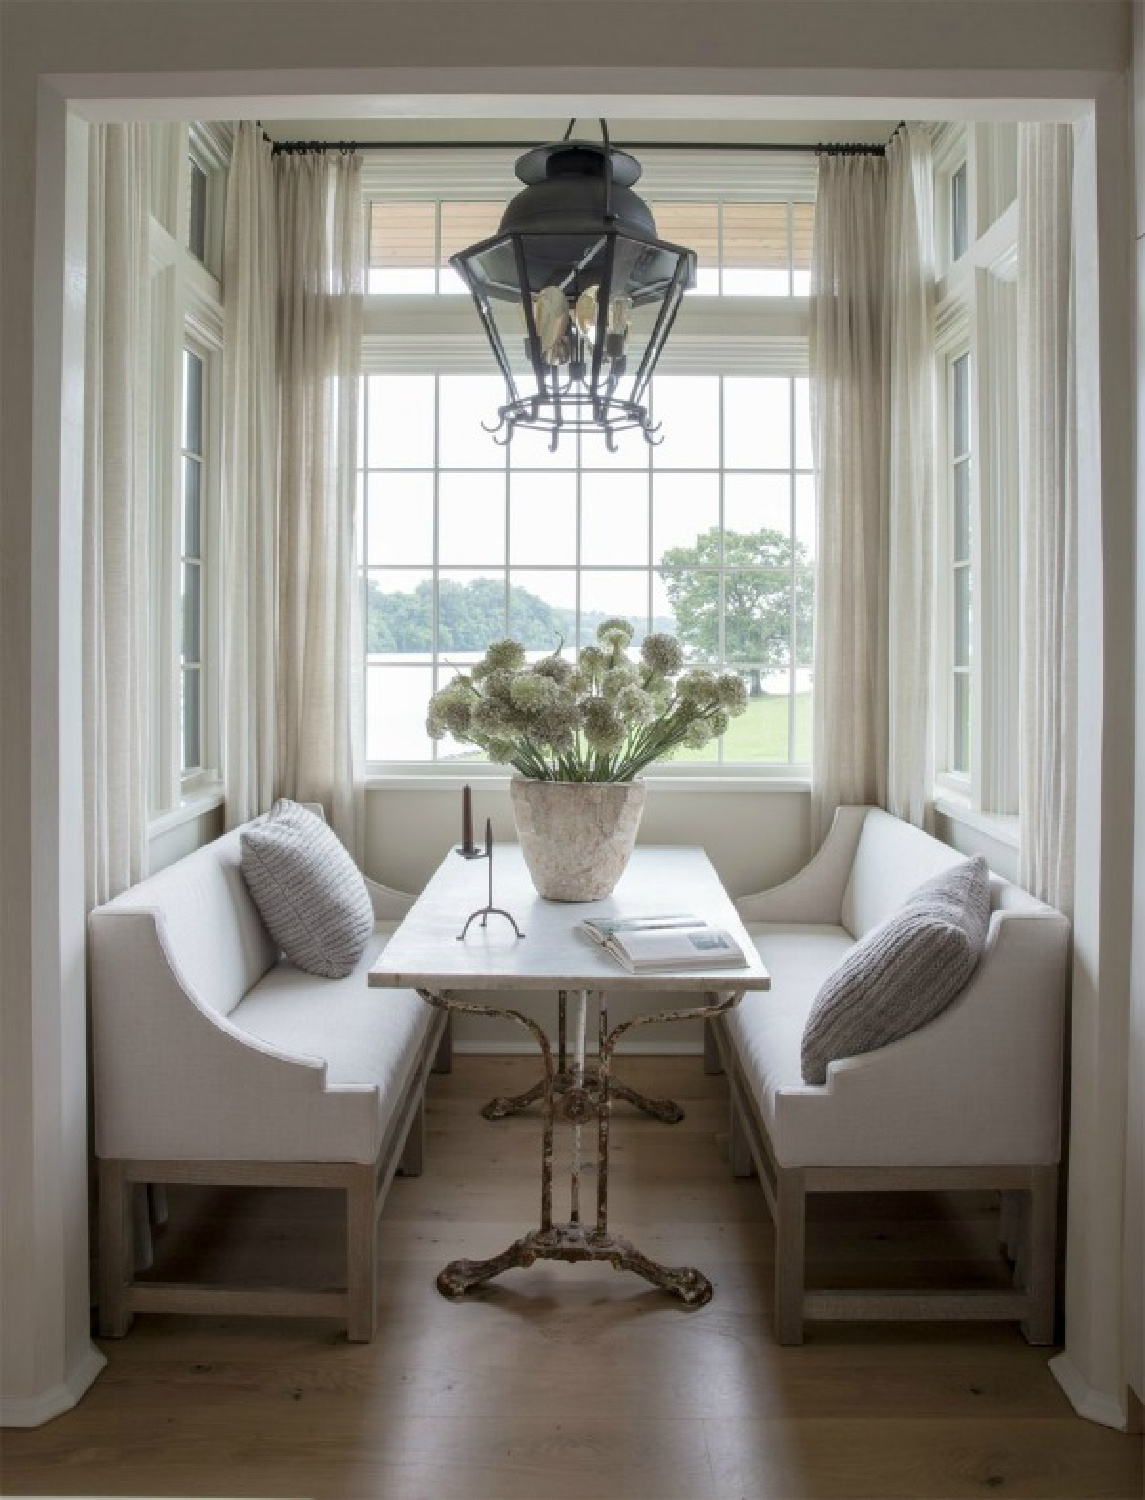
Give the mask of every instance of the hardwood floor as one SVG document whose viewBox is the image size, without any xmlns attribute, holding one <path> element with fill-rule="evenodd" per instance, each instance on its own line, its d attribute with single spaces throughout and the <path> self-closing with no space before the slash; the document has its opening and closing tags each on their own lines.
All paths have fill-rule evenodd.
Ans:
<svg viewBox="0 0 1145 1500">
<path fill-rule="evenodd" d="M 1046 1367 L 1048 1351 L 1028 1347 L 1014 1327 L 812 1327 L 803 1348 L 778 1348 L 770 1331 L 772 1233 L 757 1183 L 732 1181 L 721 1153 L 726 1143 L 726 1088 L 693 1058 L 625 1058 L 624 1073 L 635 1085 L 676 1097 L 688 1110 L 683 1124 L 663 1126 L 619 1105 L 613 1118 L 612 1223 L 653 1257 L 700 1266 L 715 1283 L 714 1301 L 696 1312 L 608 1267 L 538 1263 L 455 1305 L 439 1297 L 432 1280 L 447 1259 L 492 1254 L 536 1220 L 539 1131 L 535 1118 L 486 1123 L 476 1109 L 490 1095 L 526 1087 L 535 1072 L 529 1060 L 461 1057 L 450 1076 L 432 1076 L 426 1175 L 394 1183 L 383 1218 L 380 1329 L 373 1345 L 351 1345 L 324 1322 L 140 1317 L 127 1339 L 103 1344 L 109 1365 L 76 1410 L 38 1430 L 3 1433 L 0 1488 L 5 1495 L 257 1496 L 402 1500 L 820 1500 L 949 1500 L 993 1494 L 1053 1500 L 1141 1500 L 1142 1441 L 1077 1419 Z M 156 1243 L 165 1270 L 309 1276 L 319 1285 L 340 1279 L 342 1247 L 336 1205 L 321 1193 L 186 1190 L 171 1195 L 171 1221 Z M 998 1277 L 995 1205 L 984 1195 L 962 1210 L 935 1197 L 813 1201 L 809 1237 L 812 1272 L 932 1281 L 956 1262 L 974 1285 Z M 557 1178 L 556 1217 L 565 1217 L 566 1181 Z"/>
</svg>

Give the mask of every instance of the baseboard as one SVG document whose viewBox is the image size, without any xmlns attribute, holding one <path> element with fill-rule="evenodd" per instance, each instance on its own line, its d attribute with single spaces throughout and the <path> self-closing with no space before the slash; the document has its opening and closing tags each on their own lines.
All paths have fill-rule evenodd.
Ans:
<svg viewBox="0 0 1145 1500">
<path fill-rule="evenodd" d="M 1122 1431 L 1127 1431 L 1129 1426 L 1128 1413 L 1113 1396 L 1093 1388 L 1080 1373 L 1067 1352 L 1063 1351 L 1049 1361 L 1049 1369 L 1079 1415 L 1091 1421 Z"/>
<path fill-rule="evenodd" d="M 0 1427 L 25 1428 L 38 1427 L 76 1406 L 106 1364 L 105 1356 L 93 1345 L 89 1345 L 65 1380 L 37 1396 L 25 1398 L 9 1398 L 0 1396 Z"/>
<path fill-rule="evenodd" d="M 490 1042 L 454 1039 L 452 1050 L 454 1054 L 484 1055 L 525 1055 L 538 1056 L 538 1046 L 532 1041 Z M 630 1042 L 620 1044 L 616 1049 L 616 1055 L 679 1056 L 692 1056 L 703 1058 L 703 1042 L 654 1042 L 646 1043 Z M 595 1055 L 596 1049 L 591 1047 L 586 1055 Z"/>
</svg>

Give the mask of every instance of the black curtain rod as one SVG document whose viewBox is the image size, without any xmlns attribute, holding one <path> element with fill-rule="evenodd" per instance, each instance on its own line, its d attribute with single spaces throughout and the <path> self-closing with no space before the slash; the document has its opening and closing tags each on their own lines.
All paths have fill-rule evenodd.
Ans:
<svg viewBox="0 0 1145 1500">
<path fill-rule="evenodd" d="M 634 141 L 618 143 L 618 149 L 644 152 L 656 150 L 686 151 L 781 152 L 836 156 L 885 155 L 886 145 L 877 143 L 695 142 Z M 279 141 L 267 136 L 272 146 L 272 155 L 335 151 L 347 154 L 357 151 L 392 150 L 528 150 L 538 145 L 538 141 L 316 141 Z"/>
</svg>

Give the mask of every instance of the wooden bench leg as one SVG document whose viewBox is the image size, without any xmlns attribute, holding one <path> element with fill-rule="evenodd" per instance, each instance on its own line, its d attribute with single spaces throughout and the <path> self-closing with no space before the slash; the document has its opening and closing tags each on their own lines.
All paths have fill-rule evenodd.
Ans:
<svg viewBox="0 0 1145 1500">
<path fill-rule="evenodd" d="M 102 1337 L 117 1338 L 125 1336 L 130 1329 L 132 1318 L 125 1305 L 125 1292 L 134 1272 L 134 1186 L 127 1181 L 123 1161 L 101 1158 L 98 1167 L 99 1219 L 98 1274 L 99 1282 L 98 1331 Z"/>
<path fill-rule="evenodd" d="M 403 1176 L 418 1176 L 422 1174 L 425 1156 L 426 1126 L 426 1109 L 424 1095 L 420 1100 L 410 1126 L 396 1172 Z"/>
<path fill-rule="evenodd" d="M 348 1295 L 347 1338 L 353 1342 L 371 1342 L 376 1330 L 377 1304 L 377 1231 L 376 1164 L 370 1163 L 354 1167 L 351 1182 L 347 1189 L 347 1277 Z"/>
<path fill-rule="evenodd" d="M 797 1345 L 803 1343 L 803 1300 L 805 1276 L 805 1213 L 806 1199 L 803 1169 L 776 1167 L 775 1319 L 777 1340 L 782 1345 Z"/>
<path fill-rule="evenodd" d="M 754 1175 L 755 1165 L 741 1113 L 734 1096 L 729 1098 L 729 1151 L 732 1176 L 736 1178 L 749 1178 Z"/>
<path fill-rule="evenodd" d="M 447 1012 L 445 1025 L 438 1044 L 432 1066 L 432 1071 L 441 1074 L 447 1074 L 451 1072 L 452 1066 L 452 1014 Z"/>
<path fill-rule="evenodd" d="M 1027 1197 L 1025 1232 L 1023 1242 L 1026 1291 L 1031 1305 L 1030 1317 L 1020 1325 L 1027 1342 L 1037 1345 L 1052 1345 L 1056 1339 L 1056 1251 L 1058 1166 L 1035 1166 L 1030 1169 L 1030 1185 Z"/>
<path fill-rule="evenodd" d="M 706 1075 L 717 1075 L 723 1073 L 723 1067 L 713 1026 L 711 1020 L 705 1020 L 703 1024 L 703 1070 Z"/>
</svg>

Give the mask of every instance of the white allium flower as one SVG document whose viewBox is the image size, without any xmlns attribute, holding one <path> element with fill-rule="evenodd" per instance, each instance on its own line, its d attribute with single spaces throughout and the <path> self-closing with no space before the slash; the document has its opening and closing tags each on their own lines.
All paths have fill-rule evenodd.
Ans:
<svg viewBox="0 0 1145 1500">
<path fill-rule="evenodd" d="M 661 676 L 672 676 L 679 672 L 684 664 L 684 651 L 678 639 L 663 632 L 655 632 L 645 637 L 640 649 L 642 659 L 652 672 Z"/>
<path fill-rule="evenodd" d="M 537 662 L 532 669 L 534 673 L 547 677 L 559 684 L 564 685 L 568 683 L 574 672 L 573 666 L 558 653 L 554 653 Z"/>
<path fill-rule="evenodd" d="M 621 617 L 610 617 L 599 624 L 596 631 L 597 640 L 603 644 L 614 647 L 618 645 L 625 648 L 632 640 L 635 632 L 634 627 L 630 621 Z"/>
<path fill-rule="evenodd" d="M 703 668 L 693 668 L 678 680 L 676 687 L 676 694 L 682 700 L 691 704 L 704 705 L 714 700 L 716 692 L 716 678 L 712 672 Z"/>
<path fill-rule="evenodd" d="M 638 673 L 635 668 L 629 665 L 610 667 L 604 673 L 601 682 L 601 693 L 607 698 L 613 699 L 625 688 L 639 685 Z"/>
<path fill-rule="evenodd" d="M 515 707 L 529 714 L 536 714 L 544 711 L 555 699 L 558 692 L 557 684 L 549 677 L 530 672 L 514 677 L 510 690 L 510 697 Z"/>
<path fill-rule="evenodd" d="M 526 655 L 523 645 L 511 639 L 506 639 L 489 644 L 485 654 L 485 662 L 490 669 L 505 669 L 511 671 L 517 670 L 525 665 Z"/>
<path fill-rule="evenodd" d="M 506 764 L 511 762 L 517 753 L 517 744 L 514 740 L 503 738 L 493 738 L 488 741 L 487 752 L 491 761 L 500 764 Z"/>
<path fill-rule="evenodd" d="M 610 704 L 599 698 L 590 700 L 585 706 L 583 732 L 590 746 L 600 752 L 608 753 L 619 748 L 625 740 L 625 730 Z"/>
<path fill-rule="evenodd" d="M 737 716 L 746 711 L 748 700 L 747 687 L 742 677 L 736 672 L 723 672 L 718 677 L 716 687 L 717 700 L 723 709 L 733 716 Z"/>
<path fill-rule="evenodd" d="M 625 724 L 631 727 L 649 722 L 656 715 L 656 703 L 652 696 L 634 683 L 621 688 L 614 700 L 616 713 Z"/>
</svg>

